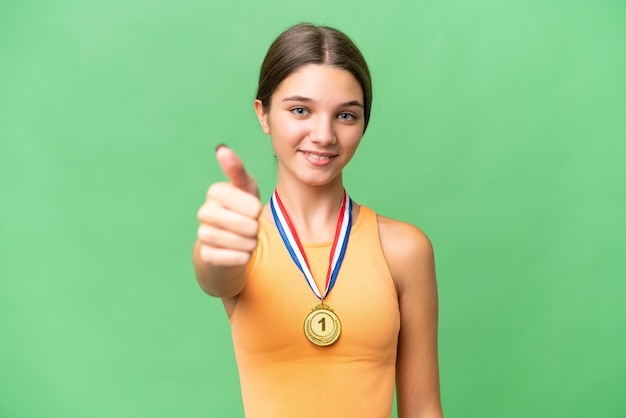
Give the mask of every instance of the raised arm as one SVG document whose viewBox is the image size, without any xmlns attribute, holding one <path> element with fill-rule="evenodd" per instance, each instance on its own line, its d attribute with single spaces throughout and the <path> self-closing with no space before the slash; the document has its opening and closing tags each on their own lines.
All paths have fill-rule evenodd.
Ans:
<svg viewBox="0 0 626 418">
<path fill-rule="evenodd" d="M 196 241 L 193 248 L 192 257 L 197 279 L 202 289 L 210 295 L 223 298 L 235 297 L 244 286 L 246 278 L 246 265 L 257 245 L 257 236 L 259 225 L 258 218 L 262 209 L 257 184 L 253 177 L 247 173 L 242 162 L 233 151 L 225 146 L 219 146 L 216 152 L 218 161 L 229 182 L 215 183 L 209 187 L 206 200 L 198 212 L 199 227 Z"/>
<path fill-rule="evenodd" d="M 398 418 L 439 418 L 443 416 L 440 397 L 437 338 L 438 332 L 438 299 L 432 246 L 427 236 L 419 229 L 411 225 L 379 217 L 379 225 L 382 245 L 385 256 L 398 290 L 401 320 L 396 370 Z"/>
</svg>

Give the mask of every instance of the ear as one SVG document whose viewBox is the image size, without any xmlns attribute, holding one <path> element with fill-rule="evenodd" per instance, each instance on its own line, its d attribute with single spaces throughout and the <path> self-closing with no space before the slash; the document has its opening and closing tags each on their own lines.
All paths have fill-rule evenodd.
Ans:
<svg viewBox="0 0 626 418">
<path fill-rule="evenodd" d="M 270 134 L 269 120 L 269 113 L 264 110 L 263 103 L 258 99 L 254 101 L 254 106 L 255 112 L 263 130 L 266 134 Z"/>
</svg>

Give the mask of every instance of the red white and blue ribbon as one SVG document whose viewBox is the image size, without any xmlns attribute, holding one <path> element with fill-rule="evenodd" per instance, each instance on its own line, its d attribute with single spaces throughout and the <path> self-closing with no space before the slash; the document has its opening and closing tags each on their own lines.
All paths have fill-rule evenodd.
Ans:
<svg viewBox="0 0 626 418">
<path fill-rule="evenodd" d="M 345 191 L 337 223 L 334 240 L 332 246 L 329 259 L 329 266 L 326 279 L 324 292 L 322 294 L 316 284 L 311 272 L 307 258 L 293 224 L 282 203 L 276 189 L 270 200 L 270 207 L 277 227 L 283 241 L 292 259 L 298 268 L 303 274 L 308 284 L 311 289 L 321 301 L 328 295 L 334 286 L 344 257 L 350 232 L 352 225 L 352 201 Z"/>
</svg>

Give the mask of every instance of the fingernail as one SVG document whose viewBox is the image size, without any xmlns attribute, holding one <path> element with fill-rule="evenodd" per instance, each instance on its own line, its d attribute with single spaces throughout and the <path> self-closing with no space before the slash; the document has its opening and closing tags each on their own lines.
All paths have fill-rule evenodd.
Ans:
<svg viewBox="0 0 626 418">
<path fill-rule="evenodd" d="M 224 147 L 228 148 L 228 146 L 222 143 L 220 143 L 220 145 L 219 143 L 215 149 L 216 153 L 220 148 Z"/>
</svg>

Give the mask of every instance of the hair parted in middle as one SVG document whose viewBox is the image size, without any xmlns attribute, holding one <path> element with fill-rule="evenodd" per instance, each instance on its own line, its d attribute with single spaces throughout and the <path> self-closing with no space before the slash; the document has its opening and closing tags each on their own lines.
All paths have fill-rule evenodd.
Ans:
<svg viewBox="0 0 626 418">
<path fill-rule="evenodd" d="M 277 37 L 268 50 L 260 70 L 258 89 L 256 98 L 261 101 L 264 110 L 268 111 L 271 106 L 271 96 L 282 81 L 299 68 L 308 64 L 325 64 L 349 71 L 356 79 L 362 88 L 364 100 L 364 132 L 369 122 L 372 99 L 372 90 L 370 73 L 366 62 L 360 51 L 347 35 L 336 29 L 324 26 L 318 26 L 308 23 L 301 23 L 287 29 Z"/>
</svg>

